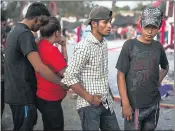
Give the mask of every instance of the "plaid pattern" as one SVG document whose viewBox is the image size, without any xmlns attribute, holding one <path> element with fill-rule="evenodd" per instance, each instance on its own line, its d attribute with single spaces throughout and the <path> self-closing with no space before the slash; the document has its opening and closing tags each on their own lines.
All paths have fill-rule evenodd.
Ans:
<svg viewBox="0 0 175 131">
<path fill-rule="evenodd" d="M 113 104 L 114 102 L 109 92 L 108 73 L 108 50 L 106 41 L 104 39 L 101 43 L 90 33 L 86 38 L 78 43 L 75 47 L 73 57 L 71 62 L 67 68 L 64 74 L 65 77 L 62 81 L 63 83 L 68 85 L 69 86 L 77 83 L 81 83 L 86 90 L 88 92 L 93 95 L 98 94 L 102 95 L 102 99 L 104 107 L 106 108 L 110 108 L 111 112 L 113 112 Z M 82 97 L 78 96 L 77 101 L 77 109 L 81 108 L 82 107 L 89 106 L 89 103 L 85 100 Z"/>
</svg>

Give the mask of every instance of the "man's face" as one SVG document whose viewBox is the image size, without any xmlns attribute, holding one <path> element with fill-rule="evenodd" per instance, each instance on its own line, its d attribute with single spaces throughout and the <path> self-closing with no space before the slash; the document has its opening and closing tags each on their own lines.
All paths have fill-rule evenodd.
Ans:
<svg viewBox="0 0 175 131">
<path fill-rule="evenodd" d="M 94 27 L 97 32 L 98 33 L 103 37 L 108 36 L 111 30 L 111 19 L 107 19 L 109 20 L 101 20 L 97 22 L 96 21 L 96 25 Z"/>
<path fill-rule="evenodd" d="M 41 16 L 36 18 L 35 19 L 32 27 L 32 31 L 37 32 L 40 28 L 41 26 L 47 23 L 49 19 L 48 18 L 47 16 Z"/>
<path fill-rule="evenodd" d="M 142 28 L 142 35 L 146 41 L 151 41 L 157 34 L 159 30 L 159 28 L 157 28 L 157 27 L 152 25 L 148 25 L 148 26 Z"/>
<path fill-rule="evenodd" d="M 41 25 L 41 23 L 39 19 L 37 17 L 34 22 L 32 27 L 32 31 L 36 32 L 40 29 Z"/>
</svg>

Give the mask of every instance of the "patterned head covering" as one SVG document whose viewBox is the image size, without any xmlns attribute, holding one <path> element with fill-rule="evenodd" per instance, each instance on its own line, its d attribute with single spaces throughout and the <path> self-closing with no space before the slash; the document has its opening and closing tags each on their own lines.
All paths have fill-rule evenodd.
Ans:
<svg viewBox="0 0 175 131">
<path fill-rule="evenodd" d="M 163 17 L 163 13 L 162 10 L 156 7 L 151 6 L 146 8 L 145 8 L 142 13 L 141 18 L 141 23 L 142 27 L 146 27 L 148 25 L 153 25 L 159 28 L 161 27 Z"/>
</svg>

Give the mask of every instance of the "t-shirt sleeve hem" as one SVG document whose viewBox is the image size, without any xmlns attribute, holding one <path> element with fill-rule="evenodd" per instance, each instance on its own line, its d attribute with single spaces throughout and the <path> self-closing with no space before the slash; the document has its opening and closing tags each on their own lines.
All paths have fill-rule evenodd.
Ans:
<svg viewBox="0 0 175 131">
<path fill-rule="evenodd" d="M 127 73 L 127 72 L 118 67 L 116 67 L 117 70 L 125 74 Z"/>
<path fill-rule="evenodd" d="M 25 57 L 27 57 L 27 55 L 31 52 L 39 52 L 35 49 L 31 49 L 33 50 L 29 50 L 25 53 L 24 54 Z"/>
</svg>

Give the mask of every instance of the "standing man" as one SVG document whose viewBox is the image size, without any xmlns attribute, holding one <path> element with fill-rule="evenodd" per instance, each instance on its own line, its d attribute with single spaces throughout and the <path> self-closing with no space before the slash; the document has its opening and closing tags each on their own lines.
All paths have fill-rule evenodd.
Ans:
<svg viewBox="0 0 175 131">
<path fill-rule="evenodd" d="M 89 19 L 84 23 L 91 26 L 91 33 L 84 39 L 79 42 L 76 46 L 74 52 L 72 61 L 66 70 L 64 77 L 62 81 L 63 83 L 68 85 L 73 91 L 79 95 L 77 99 L 77 107 L 78 111 L 81 121 L 83 130 L 99 130 L 99 128 L 102 130 L 119 130 L 118 123 L 114 111 L 113 105 L 114 103 L 110 89 L 108 81 L 108 50 L 106 41 L 102 38 L 109 35 L 111 29 L 112 11 L 104 7 L 99 7 L 93 8 L 90 14 Z"/>
<path fill-rule="evenodd" d="M 44 65 L 39 55 L 37 50 L 37 46 L 35 42 L 35 39 L 31 31 L 37 32 L 41 25 L 43 25 L 49 21 L 47 17 L 51 15 L 50 14 L 46 7 L 43 3 L 37 2 L 33 2 L 29 7 L 26 14 L 25 18 L 19 23 L 17 23 L 16 27 L 11 31 L 7 40 L 5 52 L 5 102 L 9 104 L 13 115 L 14 131 L 31 131 L 36 123 L 37 117 L 37 111 L 35 103 L 36 103 L 36 82 L 35 71 L 44 78 L 49 81 L 56 84 L 60 85 L 60 79 L 57 75 L 52 72 L 46 65 Z"/>
<path fill-rule="evenodd" d="M 166 75 L 169 69 L 168 62 L 165 52 L 160 42 L 153 39 L 157 34 L 161 26 L 162 21 L 163 17 L 163 12 L 159 8 L 153 7 L 148 7 L 143 10 L 141 18 L 141 25 L 142 27 L 141 36 L 137 38 L 128 40 L 123 45 L 116 67 L 118 69 L 117 78 L 118 87 L 122 102 L 122 111 L 124 119 L 125 119 L 124 124 L 124 130 L 139 130 L 143 131 L 148 130 L 154 130 L 157 126 L 159 115 L 159 103 L 161 99 L 160 94 L 158 88 L 160 84 Z M 159 70 L 159 65 L 161 66 L 161 70 Z"/>
</svg>

